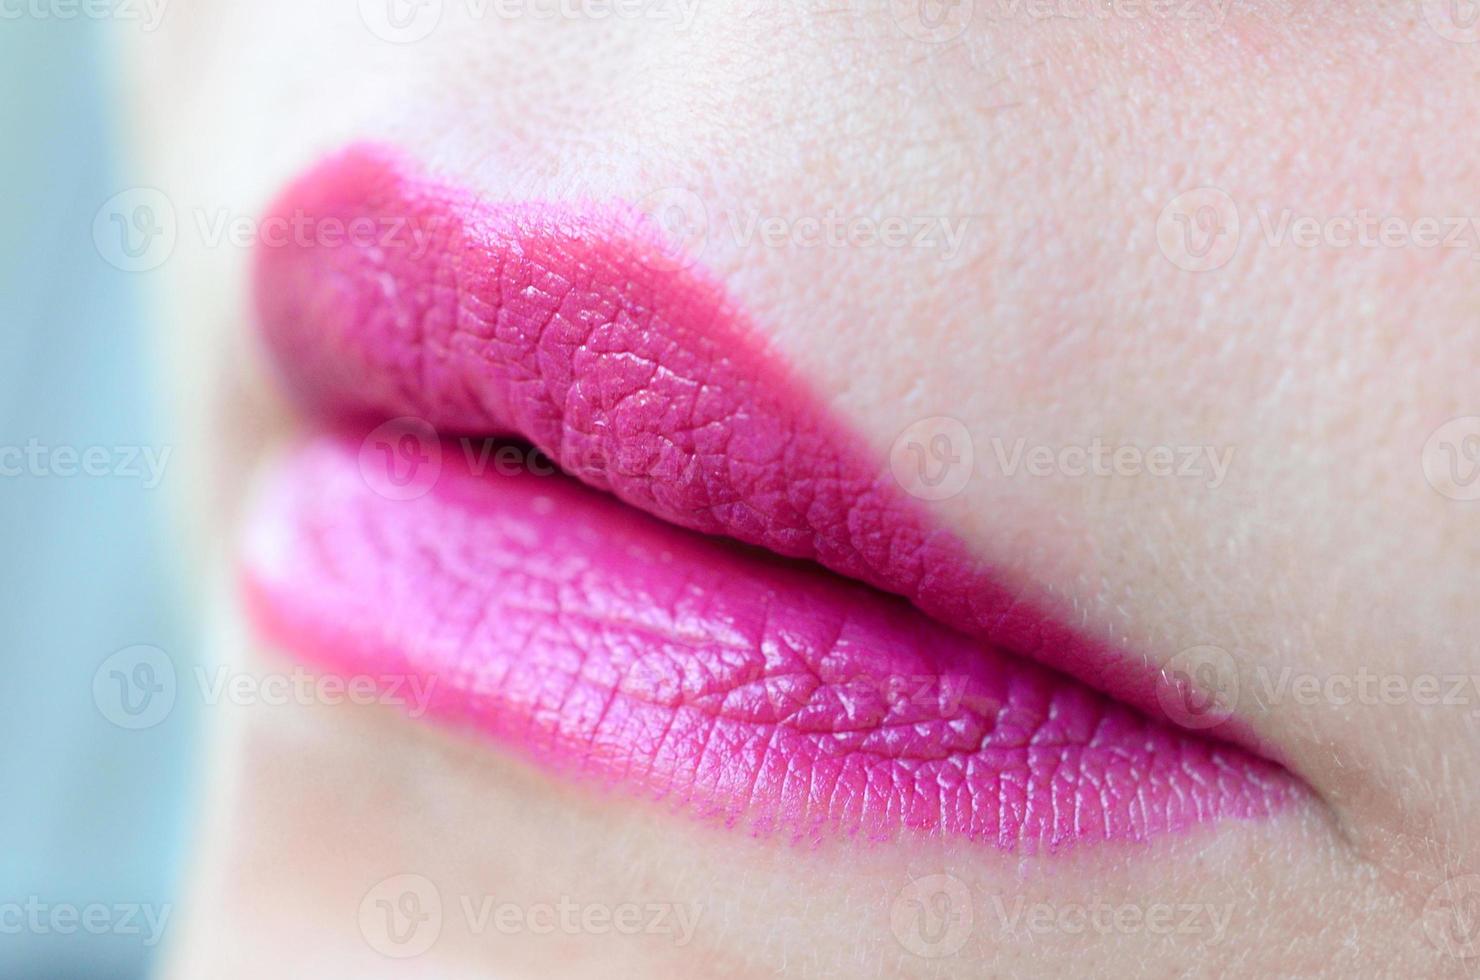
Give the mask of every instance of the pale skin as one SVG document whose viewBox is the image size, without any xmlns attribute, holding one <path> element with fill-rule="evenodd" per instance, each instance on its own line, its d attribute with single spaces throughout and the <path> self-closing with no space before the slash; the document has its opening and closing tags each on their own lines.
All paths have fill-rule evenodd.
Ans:
<svg viewBox="0 0 1480 980">
<path fill-rule="evenodd" d="M 1476 209 L 1479 44 L 1455 43 L 1434 6 L 1274 3 L 1047 17 L 1026 7 L 980 3 L 962 28 L 921 26 L 908 5 L 703 3 L 635 16 L 533 16 L 451 2 L 425 38 L 398 45 L 375 35 L 352 3 L 182 3 L 150 34 L 122 24 L 139 149 L 135 182 L 166 191 L 181 219 L 176 251 L 150 278 L 164 299 L 167 354 L 198 488 L 190 532 L 203 567 L 227 569 L 244 479 L 290 420 L 250 344 L 245 248 L 211 237 L 220 215 L 251 218 L 286 178 L 350 139 L 399 145 L 490 197 L 700 200 L 709 231 L 694 246 L 816 394 L 887 459 L 897 436 L 920 419 L 951 416 L 971 434 L 976 466 L 960 492 L 926 506 L 1059 615 L 1164 667 L 1190 647 L 1219 649 L 1252 734 L 1311 790 L 1273 820 L 1211 824 L 1185 836 L 1029 858 L 981 845 L 923 840 L 795 845 L 696 823 L 663 807 L 563 782 L 481 743 L 371 704 L 214 708 L 213 785 L 169 958 L 175 975 L 458 976 L 874 976 L 1109 975 L 1467 975 L 1479 962 L 1480 925 L 1449 912 L 1480 870 L 1478 692 L 1477 507 L 1440 478 L 1466 424 L 1431 442 L 1446 421 L 1480 414 L 1477 235 L 1455 236 Z M 445 907 L 440 937 L 417 958 L 386 959 L 357 923 L 363 898 L 379 881 L 403 873 L 434 880 Z M 696 910 L 691 932 L 501 929 L 463 914 L 486 898 L 526 909 L 567 899 L 581 906 L 664 905 Z M 910 881 L 947 874 L 969 894 L 972 919 L 957 950 L 923 947 L 896 923 Z M 1210 452 L 1195 475 L 1080 473 L 1061 453 L 1094 443 Z M 796 240 L 829 214 L 904 221 L 934 244 Z M 218 655 L 254 671 L 291 671 L 223 601 Z M 1241 222 L 1224 254 L 1178 235 L 1231 205 Z M 1008 459 L 1018 443 L 1056 459 L 1040 474 Z M 1381 240 L 1360 238 L 1359 213 L 1395 219 Z M 1099 905 L 1112 922 L 1074 927 Z"/>
</svg>

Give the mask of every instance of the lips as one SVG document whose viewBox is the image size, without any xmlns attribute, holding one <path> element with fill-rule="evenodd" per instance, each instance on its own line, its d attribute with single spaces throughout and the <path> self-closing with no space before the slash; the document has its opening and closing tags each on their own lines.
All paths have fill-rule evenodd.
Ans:
<svg viewBox="0 0 1480 980">
<path fill-rule="evenodd" d="M 431 686 L 430 712 L 559 770 L 657 796 L 722 823 L 790 835 L 942 833 L 1019 849 L 1147 838 L 1214 820 L 1268 816 L 1299 792 L 1281 768 L 1234 746 L 1156 720 L 1156 681 L 1131 658 L 1077 635 L 1034 610 L 899 486 L 869 448 L 822 409 L 710 279 L 628 206 L 495 204 L 429 177 L 391 151 L 357 145 L 321 163 L 287 189 L 270 211 L 301 232 L 257 254 L 256 292 L 262 335 L 287 386 L 327 431 L 302 445 L 273 478 L 249 530 L 243 579 L 253 617 L 264 638 L 328 669 L 380 676 L 416 674 Z M 525 439 L 554 460 L 561 473 L 501 469 L 433 434 Z"/>
</svg>

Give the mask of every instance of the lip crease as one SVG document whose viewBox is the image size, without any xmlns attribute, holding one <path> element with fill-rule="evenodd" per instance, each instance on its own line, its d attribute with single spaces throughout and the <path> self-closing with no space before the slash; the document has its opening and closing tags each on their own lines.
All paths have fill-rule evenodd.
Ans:
<svg viewBox="0 0 1480 980">
<path fill-rule="evenodd" d="M 753 830 L 890 836 L 904 829 L 945 833 L 1019 849 L 1150 837 L 1222 818 L 1271 815 L 1301 791 L 1284 769 L 1228 742 L 1181 730 L 1159 718 L 1158 678 L 1137 659 L 1073 632 L 1029 607 L 893 481 L 862 441 L 837 424 L 766 348 L 724 292 L 625 205 L 495 204 L 431 178 L 391 149 L 357 144 L 319 163 L 282 193 L 268 215 L 315 232 L 361 228 L 358 239 L 312 234 L 257 251 L 255 291 L 262 334 L 280 375 L 310 413 L 336 427 L 298 450 L 278 474 L 249 527 L 243 580 L 254 620 L 267 639 L 332 670 L 416 673 L 432 683 L 431 711 L 452 723 L 470 725 L 540 761 L 646 791 Z M 411 500 L 377 491 L 361 452 L 369 424 L 409 416 L 440 432 L 523 438 L 550 456 L 566 475 L 491 474 L 438 447 L 439 475 Z M 1211 731 L 1241 739 L 1233 720 Z"/>
</svg>

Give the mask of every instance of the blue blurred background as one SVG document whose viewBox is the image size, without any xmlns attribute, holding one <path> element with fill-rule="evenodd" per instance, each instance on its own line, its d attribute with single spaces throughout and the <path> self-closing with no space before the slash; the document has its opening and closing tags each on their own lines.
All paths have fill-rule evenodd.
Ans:
<svg viewBox="0 0 1480 980">
<path fill-rule="evenodd" d="M 162 453 L 170 444 L 155 405 L 139 277 L 107 265 L 93 243 L 93 220 L 101 205 L 120 188 L 119 125 L 106 22 L 28 15 L 23 4 L 7 4 L 0 20 L 0 189 L 7 200 L 0 235 L 0 618 L 5 628 L 0 715 L 0 978 L 134 977 L 147 975 L 170 930 L 155 944 L 147 916 L 171 915 L 189 803 L 189 755 L 194 719 L 185 701 L 149 727 L 133 728 L 112 722 L 95 697 L 93 680 L 110 654 L 142 643 L 187 658 L 192 629 L 173 598 L 172 503 L 176 476 L 170 460 L 158 485 L 126 464 L 130 451 Z M 67 453 L 92 448 L 103 475 L 85 475 Z"/>
</svg>

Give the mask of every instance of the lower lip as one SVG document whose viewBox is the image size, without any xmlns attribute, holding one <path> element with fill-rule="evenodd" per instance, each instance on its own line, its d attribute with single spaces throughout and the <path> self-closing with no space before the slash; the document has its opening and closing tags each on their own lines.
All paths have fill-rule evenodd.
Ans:
<svg viewBox="0 0 1480 980">
<path fill-rule="evenodd" d="M 1105 841 L 1138 841 L 1223 818 L 1256 818 L 1271 814 L 1299 792 L 1292 776 L 1242 750 L 1174 729 L 1065 677 L 997 650 L 927 618 L 908 603 L 810 565 L 673 527 L 558 474 L 491 464 L 509 456 L 471 454 L 420 432 L 322 434 L 294 451 L 269 482 L 246 537 L 244 582 L 250 610 L 265 639 L 340 674 L 373 677 L 389 692 L 416 690 L 427 698 L 412 705 L 455 727 L 475 729 L 540 764 L 675 802 L 696 815 L 760 833 L 815 839 L 838 834 L 890 838 L 905 832 L 944 834 L 1026 851 Z"/>
</svg>

